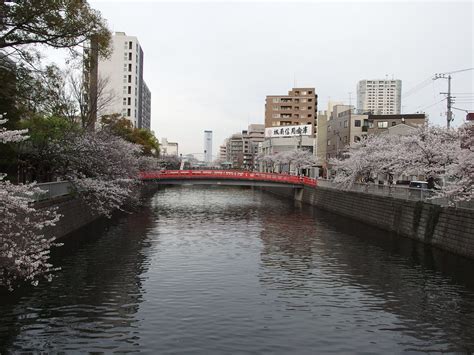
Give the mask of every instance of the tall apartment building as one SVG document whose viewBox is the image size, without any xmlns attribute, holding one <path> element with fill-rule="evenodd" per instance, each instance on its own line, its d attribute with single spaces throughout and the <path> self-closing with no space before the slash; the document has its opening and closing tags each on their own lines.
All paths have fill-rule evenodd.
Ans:
<svg viewBox="0 0 474 355">
<path fill-rule="evenodd" d="M 359 80 L 357 88 L 357 106 L 360 111 L 365 111 L 370 112 L 373 114 L 401 114 L 401 87 L 402 85 L 401 80 Z"/>
<path fill-rule="evenodd" d="M 294 88 L 288 92 L 288 95 L 272 95 L 266 97 L 265 112 L 265 127 L 304 125 L 312 124 L 313 129 L 313 136 L 316 136 L 317 128 L 317 96 L 314 88 Z"/>
<path fill-rule="evenodd" d="M 204 160 L 207 164 L 208 163 L 212 162 L 212 131 L 208 130 L 205 130 L 204 133 Z"/>
<path fill-rule="evenodd" d="M 143 78 L 144 64 L 144 54 L 137 37 L 132 36 L 128 36 L 123 32 L 115 32 L 111 41 L 112 52 L 109 58 L 105 59 L 99 59 L 98 64 L 98 82 L 99 90 L 111 95 L 113 99 L 104 107 L 98 107 L 99 115 L 118 113 L 132 122 L 134 127 L 141 128 L 150 129 L 151 103 L 151 94 Z"/>
</svg>

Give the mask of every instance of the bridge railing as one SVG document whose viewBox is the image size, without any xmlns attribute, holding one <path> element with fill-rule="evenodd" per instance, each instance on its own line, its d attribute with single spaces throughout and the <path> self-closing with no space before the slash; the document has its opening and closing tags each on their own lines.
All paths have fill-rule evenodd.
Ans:
<svg viewBox="0 0 474 355">
<path fill-rule="evenodd" d="M 143 180 L 147 180 L 154 179 L 158 180 L 181 179 L 228 179 L 252 181 L 266 181 L 301 185 L 312 186 L 317 186 L 317 180 L 312 178 L 283 174 L 242 171 L 216 170 L 164 170 L 162 171 L 141 172 L 139 177 Z"/>
</svg>

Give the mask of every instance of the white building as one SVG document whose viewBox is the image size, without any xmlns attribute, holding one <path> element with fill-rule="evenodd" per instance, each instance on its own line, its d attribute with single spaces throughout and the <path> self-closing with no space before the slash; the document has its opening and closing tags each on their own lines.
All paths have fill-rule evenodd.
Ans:
<svg viewBox="0 0 474 355">
<path fill-rule="evenodd" d="M 161 140 L 160 147 L 160 151 L 161 155 L 166 156 L 178 156 L 179 153 L 178 148 L 178 143 L 174 142 L 168 142 L 167 138 L 162 138 Z"/>
<path fill-rule="evenodd" d="M 115 32 L 112 37 L 111 44 L 112 52 L 109 58 L 105 59 L 99 59 L 98 66 L 98 82 L 99 90 L 103 91 L 112 96 L 112 100 L 104 108 L 99 107 L 99 115 L 118 113 L 132 122 L 134 127 L 141 128 L 150 129 L 151 103 L 151 95 L 146 84 L 143 79 L 144 59 L 144 53 L 136 37 L 132 36 L 128 36 L 123 32 Z"/>
<path fill-rule="evenodd" d="M 401 87 L 402 85 L 401 80 L 362 80 L 358 82 L 357 91 L 357 106 L 360 111 L 369 111 L 374 114 L 401 114 Z"/>
<path fill-rule="evenodd" d="M 212 162 L 212 131 L 208 130 L 205 130 L 204 133 L 204 160 L 207 164 L 208 163 Z"/>
</svg>

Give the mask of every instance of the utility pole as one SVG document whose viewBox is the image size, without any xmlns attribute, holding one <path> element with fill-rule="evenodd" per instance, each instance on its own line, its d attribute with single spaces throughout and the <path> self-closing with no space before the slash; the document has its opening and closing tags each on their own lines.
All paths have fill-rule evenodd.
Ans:
<svg viewBox="0 0 474 355">
<path fill-rule="evenodd" d="M 442 79 L 447 79 L 448 81 L 448 91 L 446 92 L 442 92 L 439 94 L 443 94 L 447 95 L 446 100 L 447 98 L 447 109 L 446 113 L 447 127 L 449 130 L 450 126 L 450 125 L 453 120 L 452 113 L 452 108 L 453 98 L 451 95 L 451 75 L 447 75 L 444 73 L 440 73 L 442 74 L 435 74 L 433 80 Z"/>
<path fill-rule="evenodd" d="M 452 108 L 453 100 L 456 97 L 451 96 L 451 74 L 474 70 L 474 66 L 473 68 L 468 68 L 449 72 L 443 73 L 435 74 L 433 80 L 441 79 L 448 79 L 448 92 L 446 93 L 439 93 L 447 95 L 447 113 L 446 111 L 447 126 L 448 130 L 450 128 L 450 124 L 453 120 L 452 112 Z"/>
</svg>

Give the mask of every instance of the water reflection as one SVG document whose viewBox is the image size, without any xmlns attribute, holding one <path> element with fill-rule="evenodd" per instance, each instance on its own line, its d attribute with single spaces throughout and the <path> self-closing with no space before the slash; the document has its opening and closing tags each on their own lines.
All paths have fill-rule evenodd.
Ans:
<svg viewBox="0 0 474 355">
<path fill-rule="evenodd" d="M 58 349 L 65 351 L 76 351 L 82 349 L 85 343 L 90 351 L 105 351 L 117 348 L 125 350 L 136 350 L 140 336 L 134 329 L 138 320 L 134 317 L 143 298 L 142 276 L 149 266 L 146 260 L 146 251 L 150 244 L 147 238 L 147 233 L 153 225 L 152 213 L 148 205 L 138 214 L 123 215 L 111 221 L 101 221 L 79 231 L 65 241 L 65 245 L 52 258 L 53 263 L 62 267 L 51 284 L 42 283 L 35 289 L 21 289 L 12 294 L 2 294 L 0 332 L 0 354 L 6 349 L 10 351 L 50 351 Z M 107 342 L 103 343 L 103 335 L 107 333 Z"/>
<path fill-rule="evenodd" d="M 434 251 L 410 240 L 403 240 L 376 229 L 303 205 L 294 205 L 288 201 L 250 189 L 199 187 L 170 188 L 160 191 L 139 211 L 82 231 L 55 255 L 55 262 L 64 268 L 53 282 L 2 297 L 0 308 L 0 352 L 79 352 L 218 353 L 295 353 L 336 352 L 389 353 L 407 351 L 474 351 L 474 286 L 471 274 L 474 263 L 440 251 Z"/>
<path fill-rule="evenodd" d="M 262 217 L 265 227 L 261 237 L 263 242 L 261 283 L 269 289 L 278 291 L 278 299 L 286 309 L 299 309 L 321 316 L 331 308 L 331 314 L 325 314 L 329 318 L 337 318 L 332 324 L 330 319 L 326 320 L 328 326 L 341 331 L 349 326 L 355 330 L 364 322 L 367 331 L 377 332 L 379 340 L 390 333 L 402 333 L 406 338 L 402 343 L 405 350 L 428 351 L 465 351 L 474 349 L 474 305 L 472 277 L 473 262 L 427 247 L 413 241 L 399 238 L 355 221 L 346 220 L 341 224 L 341 218 L 330 213 L 312 208 L 302 207 L 288 210 L 286 215 L 266 214 Z M 358 315 L 365 306 L 372 312 L 381 314 L 374 323 L 367 314 Z"/>
</svg>

